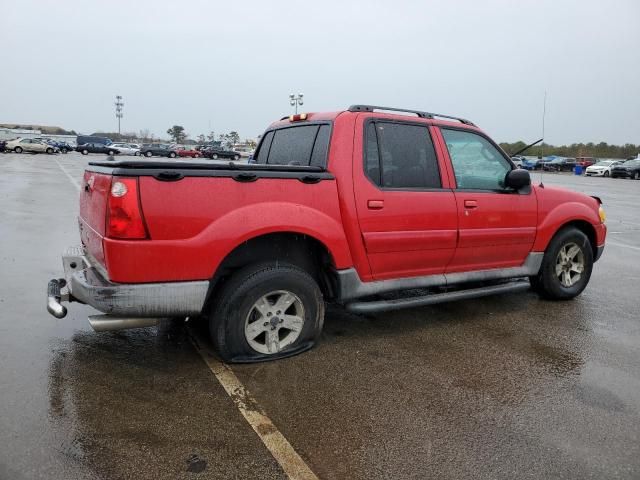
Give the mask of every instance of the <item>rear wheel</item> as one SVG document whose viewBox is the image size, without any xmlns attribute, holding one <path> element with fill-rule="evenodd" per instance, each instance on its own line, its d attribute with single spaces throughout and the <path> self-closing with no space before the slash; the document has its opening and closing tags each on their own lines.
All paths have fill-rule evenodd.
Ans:
<svg viewBox="0 0 640 480">
<path fill-rule="evenodd" d="M 87 149 L 84 149 L 80 152 L 84 155 L 87 155 L 89 153 Z"/>
<path fill-rule="evenodd" d="M 633 176 L 633 179 L 636 180 L 640 179 L 640 172 L 636 171 Z"/>
<path fill-rule="evenodd" d="M 108 153 L 109 156 L 113 156 L 115 152 L 113 150 L 109 150 Z"/>
<path fill-rule="evenodd" d="M 47 148 L 46 151 L 47 154 L 53 154 L 54 150 L 51 148 Z"/>
<path fill-rule="evenodd" d="M 319 337 L 324 321 L 324 304 L 322 294 L 313 277 L 303 270 L 292 265 L 274 262 L 249 266 L 238 271 L 229 279 L 215 298 L 209 324 L 212 341 L 217 351 L 225 362 L 251 362 L 269 360 L 293 355 L 307 350 L 312 347 Z"/>
<path fill-rule="evenodd" d="M 238 161 L 240 159 L 240 155 L 234 155 L 233 159 L 236 161 Z"/>
<path fill-rule="evenodd" d="M 170 152 L 169 155 L 170 158 L 174 158 L 176 157 L 176 153 L 174 152 Z"/>
<path fill-rule="evenodd" d="M 14 150 L 15 153 L 22 153 L 23 151 L 24 150 L 20 147 L 15 147 Z"/>
<path fill-rule="evenodd" d="M 530 278 L 532 288 L 545 298 L 557 300 L 564 300 L 573 298 L 581 293 L 587 285 L 592 271 L 593 263 L 593 252 L 591 244 L 587 236 L 581 231 L 573 227 L 568 227 L 558 232 L 550 242 L 545 252 L 540 271 L 537 276 Z"/>
<path fill-rule="evenodd" d="M 211 155 L 212 160 L 213 159 L 218 159 L 218 154 L 214 153 Z"/>
<path fill-rule="evenodd" d="M 145 154 L 146 157 L 150 157 L 152 156 L 152 152 L 149 151 L 148 150 Z"/>
<path fill-rule="evenodd" d="M 609 171 L 605 171 L 603 176 L 605 177 L 609 177 L 610 175 Z"/>
<path fill-rule="evenodd" d="M 63 147 L 61 150 L 61 153 L 66 154 L 68 152 L 67 148 Z"/>
</svg>

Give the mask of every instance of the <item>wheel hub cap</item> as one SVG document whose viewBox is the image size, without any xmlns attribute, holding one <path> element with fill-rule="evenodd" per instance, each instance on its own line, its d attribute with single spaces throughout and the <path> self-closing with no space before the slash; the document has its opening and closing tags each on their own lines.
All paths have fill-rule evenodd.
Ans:
<svg viewBox="0 0 640 480">
<path fill-rule="evenodd" d="M 256 351 L 268 355 L 278 353 L 296 341 L 302 332 L 305 320 L 304 308 L 300 299 L 294 293 L 284 290 L 279 290 L 268 293 L 257 300 L 251 308 L 245 320 L 245 338 L 250 347 Z"/>
<path fill-rule="evenodd" d="M 576 243 L 573 242 L 563 245 L 559 252 L 556 260 L 555 273 L 563 287 L 568 288 L 576 284 L 581 278 L 585 265 L 584 252 Z"/>
</svg>

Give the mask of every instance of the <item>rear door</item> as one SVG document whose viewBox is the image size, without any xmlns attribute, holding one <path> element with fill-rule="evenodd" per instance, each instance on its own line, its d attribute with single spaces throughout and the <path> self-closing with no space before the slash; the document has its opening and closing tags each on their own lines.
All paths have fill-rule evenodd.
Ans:
<svg viewBox="0 0 640 480">
<path fill-rule="evenodd" d="M 373 278 L 380 279 L 441 274 L 454 255 L 457 237 L 457 211 L 455 197 L 450 187 L 445 162 L 437 158 L 429 125 L 419 120 L 406 122 L 360 114 L 356 122 L 356 132 L 364 132 L 364 140 L 355 142 L 353 168 L 355 197 L 359 224 Z"/>
<path fill-rule="evenodd" d="M 537 223 L 537 203 L 533 189 L 529 189 L 526 193 L 518 192 L 505 188 L 504 183 L 505 176 L 513 167 L 496 145 L 482 134 L 471 130 L 441 127 L 440 131 L 444 155 L 449 157 L 453 168 L 452 172 L 459 227 L 459 238 L 455 255 L 446 272 L 455 272 L 519 266 L 524 262 L 534 243 Z"/>
</svg>

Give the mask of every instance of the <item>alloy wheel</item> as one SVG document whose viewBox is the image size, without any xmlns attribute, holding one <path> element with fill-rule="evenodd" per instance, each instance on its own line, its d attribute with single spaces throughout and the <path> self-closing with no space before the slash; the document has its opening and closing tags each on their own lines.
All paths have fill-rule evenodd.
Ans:
<svg viewBox="0 0 640 480">
<path fill-rule="evenodd" d="M 260 353 L 268 355 L 278 353 L 296 341 L 301 334 L 305 321 L 304 307 L 299 297 L 286 290 L 278 290 L 266 294 L 258 299 L 250 309 L 245 321 L 245 338 L 250 347 Z"/>
</svg>

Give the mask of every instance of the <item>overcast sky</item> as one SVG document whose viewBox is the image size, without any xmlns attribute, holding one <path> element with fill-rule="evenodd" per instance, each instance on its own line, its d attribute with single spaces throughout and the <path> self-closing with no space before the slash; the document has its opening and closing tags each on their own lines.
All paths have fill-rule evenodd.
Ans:
<svg viewBox="0 0 640 480">
<path fill-rule="evenodd" d="M 304 92 L 306 101 L 302 111 L 341 110 L 356 102 L 412 108 L 463 116 L 472 120 L 499 141 L 536 140 L 541 132 L 543 97 L 547 90 L 546 141 L 556 144 L 579 142 L 640 143 L 640 0 L 526 1 L 480 1 L 324 0 L 316 2 L 250 1 L 73 0 L 69 1 L 0 0 L 1 12 L 0 122 L 55 125 L 85 133 L 117 130 L 113 103 L 116 93 L 125 97 L 123 131 L 146 129 L 166 137 L 166 129 L 175 124 L 183 125 L 192 138 L 211 129 L 218 133 L 236 130 L 244 137 L 257 137 L 271 121 L 291 112 L 287 94 Z"/>
</svg>

